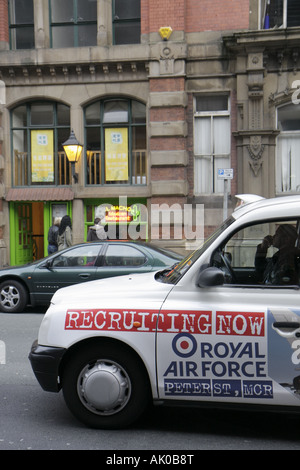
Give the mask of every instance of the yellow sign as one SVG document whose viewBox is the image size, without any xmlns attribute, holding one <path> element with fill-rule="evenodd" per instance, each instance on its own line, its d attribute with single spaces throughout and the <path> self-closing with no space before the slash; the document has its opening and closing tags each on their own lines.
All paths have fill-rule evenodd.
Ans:
<svg viewBox="0 0 300 470">
<path fill-rule="evenodd" d="M 128 181 L 128 132 L 127 128 L 110 128 L 105 130 L 105 159 L 106 181 Z"/>
<path fill-rule="evenodd" d="M 173 30 L 172 29 L 171 27 L 161 27 L 159 30 L 160 36 L 161 34 L 162 39 L 167 40 L 169 39 L 171 35 Z"/>
<path fill-rule="evenodd" d="M 32 177 L 32 182 L 54 182 L 54 160 L 53 137 L 53 130 L 31 130 L 31 155 Z"/>
</svg>

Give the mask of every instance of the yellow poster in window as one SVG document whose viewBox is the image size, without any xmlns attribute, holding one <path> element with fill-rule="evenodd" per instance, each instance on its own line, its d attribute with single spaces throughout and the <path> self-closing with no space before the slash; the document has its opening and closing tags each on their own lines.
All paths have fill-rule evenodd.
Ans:
<svg viewBox="0 0 300 470">
<path fill-rule="evenodd" d="M 110 128 L 105 130 L 105 160 L 106 182 L 111 181 L 128 181 L 128 128 Z"/>
<path fill-rule="evenodd" d="M 53 136 L 53 130 L 31 130 L 31 161 L 32 183 L 41 182 L 54 182 L 54 159 Z"/>
</svg>

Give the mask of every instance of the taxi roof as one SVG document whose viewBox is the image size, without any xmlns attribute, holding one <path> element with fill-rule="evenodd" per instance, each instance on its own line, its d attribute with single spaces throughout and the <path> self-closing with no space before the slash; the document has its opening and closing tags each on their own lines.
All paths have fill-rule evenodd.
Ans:
<svg viewBox="0 0 300 470">
<path fill-rule="evenodd" d="M 288 217 L 292 216 L 296 217 L 300 217 L 300 195 L 293 195 L 291 196 L 283 196 L 274 198 L 266 199 L 259 199 L 255 201 L 243 204 L 235 209 L 232 215 L 235 219 L 239 219 L 239 218 L 248 214 L 249 216 L 254 210 L 260 217 L 265 217 L 270 219 L 275 216 L 280 215 L 280 216 L 284 215 Z"/>
</svg>

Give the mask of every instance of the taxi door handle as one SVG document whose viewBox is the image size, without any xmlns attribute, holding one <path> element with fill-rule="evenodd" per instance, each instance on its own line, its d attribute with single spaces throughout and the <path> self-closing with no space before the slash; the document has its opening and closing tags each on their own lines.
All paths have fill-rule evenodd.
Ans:
<svg viewBox="0 0 300 470">
<path fill-rule="evenodd" d="M 292 329 L 296 329 L 300 327 L 300 323 L 296 322 L 292 322 L 284 321 L 286 322 L 282 321 L 284 322 L 274 322 L 273 324 L 274 328 L 283 329 L 287 328 Z"/>
</svg>

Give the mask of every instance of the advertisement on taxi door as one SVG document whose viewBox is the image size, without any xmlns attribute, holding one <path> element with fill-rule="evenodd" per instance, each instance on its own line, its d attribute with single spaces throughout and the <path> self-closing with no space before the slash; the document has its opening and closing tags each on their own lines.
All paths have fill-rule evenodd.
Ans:
<svg viewBox="0 0 300 470">
<path fill-rule="evenodd" d="M 161 378 L 161 388 L 163 396 L 170 399 L 229 401 L 234 398 L 246 403 L 252 400 L 275 402 L 288 392 L 292 402 L 300 397 L 300 341 L 295 334 L 295 328 L 300 326 L 300 312 L 290 312 L 273 309 L 266 312 L 238 312 L 224 311 L 180 312 L 180 317 L 186 317 L 185 330 L 178 331 L 170 340 L 166 335 L 158 340 L 159 374 Z"/>
<path fill-rule="evenodd" d="M 165 365 L 161 370 L 164 383 L 164 393 L 166 397 L 195 399 L 212 397 L 227 398 L 273 398 L 273 392 L 272 381 L 268 379 L 267 362 L 267 350 L 265 316 L 264 312 L 241 312 L 221 311 L 213 312 L 190 312 L 185 314 L 189 317 L 189 328 L 184 332 L 179 332 L 174 336 L 170 345 L 172 360 L 164 361 Z"/>
</svg>

